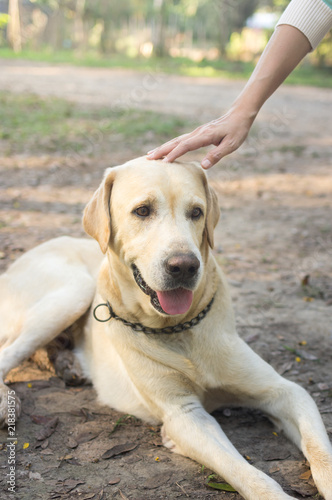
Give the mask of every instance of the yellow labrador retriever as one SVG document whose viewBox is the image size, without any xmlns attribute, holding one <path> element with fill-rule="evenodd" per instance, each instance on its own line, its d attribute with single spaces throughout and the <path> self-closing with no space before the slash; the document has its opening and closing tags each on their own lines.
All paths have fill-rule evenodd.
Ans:
<svg viewBox="0 0 332 500">
<path fill-rule="evenodd" d="M 101 251 L 93 240 L 78 240 L 66 237 L 55 239 L 29 252 L 10 267 L 0 280 L 1 337 L 4 344 L 0 357 L 1 397 L 0 417 L 6 421 L 7 388 L 2 381 L 7 372 L 87 312 L 83 334 L 77 340 L 75 352 L 87 377 L 92 381 L 102 403 L 152 423 L 162 423 L 163 445 L 213 469 L 233 486 L 247 500 L 280 500 L 290 498 L 274 480 L 252 466 L 238 453 L 209 412 L 225 404 L 241 405 L 261 409 L 303 452 L 310 463 L 313 477 L 320 492 L 326 500 L 332 500 L 332 447 L 315 403 L 304 389 L 280 376 L 245 344 L 236 333 L 233 313 L 225 278 L 209 249 L 213 244 L 213 231 L 220 215 L 216 195 L 209 187 L 203 170 L 197 165 L 180 163 L 170 164 L 141 158 L 107 170 L 102 183 L 85 209 L 83 222 L 86 232 L 98 241 Z"/>
</svg>

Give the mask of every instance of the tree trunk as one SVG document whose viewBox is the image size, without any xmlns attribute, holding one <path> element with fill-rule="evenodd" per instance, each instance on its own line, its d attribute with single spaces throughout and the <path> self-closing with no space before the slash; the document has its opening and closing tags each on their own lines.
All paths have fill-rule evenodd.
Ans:
<svg viewBox="0 0 332 500">
<path fill-rule="evenodd" d="M 154 47 L 154 54 L 158 57 L 164 57 L 167 53 L 166 42 L 165 38 L 167 21 L 167 6 L 165 0 L 155 0 L 155 3 L 158 10 L 156 17 L 156 23 Z"/>
<path fill-rule="evenodd" d="M 74 25 L 75 33 L 74 31 L 75 43 L 76 47 L 84 49 L 84 42 L 85 38 L 84 33 L 84 25 L 83 18 L 85 7 L 85 0 L 76 0 L 75 19 Z"/>
<path fill-rule="evenodd" d="M 19 0 L 9 0 L 8 11 L 9 16 L 9 21 L 7 31 L 7 37 L 10 45 L 15 52 L 20 52 L 22 49 L 22 39 L 21 32 L 20 15 Z"/>
</svg>

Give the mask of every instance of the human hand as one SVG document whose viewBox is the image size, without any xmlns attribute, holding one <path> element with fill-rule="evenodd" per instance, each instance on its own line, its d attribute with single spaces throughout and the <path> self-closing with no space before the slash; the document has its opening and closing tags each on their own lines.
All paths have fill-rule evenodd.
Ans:
<svg viewBox="0 0 332 500">
<path fill-rule="evenodd" d="M 190 133 L 184 134 L 169 141 L 148 153 L 148 159 L 159 159 L 163 157 L 165 162 L 171 162 L 188 152 L 198 149 L 202 147 L 212 145 L 217 146 L 204 157 L 201 163 L 202 167 L 207 169 L 213 166 L 222 158 L 236 150 L 245 141 L 256 114 L 249 115 L 241 111 L 234 109 L 217 119 L 200 126 Z"/>
</svg>

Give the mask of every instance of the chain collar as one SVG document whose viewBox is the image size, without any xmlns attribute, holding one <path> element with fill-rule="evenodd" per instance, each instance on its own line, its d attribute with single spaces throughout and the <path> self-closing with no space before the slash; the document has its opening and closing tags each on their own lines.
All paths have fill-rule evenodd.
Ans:
<svg viewBox="0 0 332 500">
<path fill-rule="evenodd" d="M 195 326 L 202 321 L 210 310 L 214 300 L 214 296 L 206 307 L 195 317 L 189 321 L 176 325 L 163 328 L 155 328 L 147 327 L 139 323 L 133 323 L 126 320 L 116 315 L 108 301 L 106 303 L 102 303 L 96 306 L 93 311 L 93 315 L 96 320 L 100 322 L 107 322 L 112 319 L 120 321 L 125 325 L 130 327 L 133 330 L 137 332 L 142 332 L 146 334 L 166 334 L 179 333 L 183 331 L 187 330 Z M 109 312 L 109 317 L 106 319 L 101 319 L 97 317 L 97 309 L 101 307 L 107 307 Z"/>
</svg>

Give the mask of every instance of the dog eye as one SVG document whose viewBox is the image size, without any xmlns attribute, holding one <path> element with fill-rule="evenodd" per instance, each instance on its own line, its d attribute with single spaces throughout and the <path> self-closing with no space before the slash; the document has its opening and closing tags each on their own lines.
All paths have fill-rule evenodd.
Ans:
<svg viewBox="0 0 332 500">
<path fill-rule="evenodd" d="M 150 214 L 150 208 L 147 206 L 141 206 L 134 210 L 134 213 L 140 217 L 144 218 L 149 216 Z"/>
<path fill-rule="evenodd" d="M 196 207 L 192 209 L 191 218 L 194 219 L 199 219 L 203 214 L 202 210 L 200 209 L 202 208 Z"/>
</svg>

